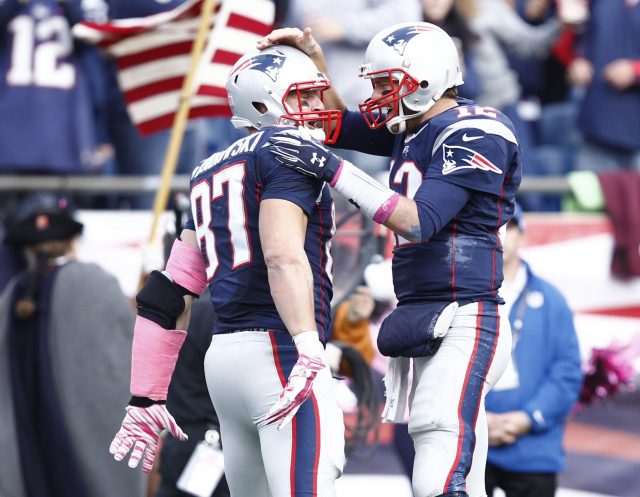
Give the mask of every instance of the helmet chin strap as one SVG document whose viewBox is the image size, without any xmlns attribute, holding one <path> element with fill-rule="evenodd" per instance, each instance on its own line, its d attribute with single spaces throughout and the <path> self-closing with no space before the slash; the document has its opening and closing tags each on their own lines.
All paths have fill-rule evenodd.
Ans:
<svg viewBox="0 0 640 497">
<path fill-rule="evenodd" d="M 393 134 L 403 134 L 406 129 L 406 122 L 407 118 L 398 116 L 396 116 L 386 123 L 387 130 Z"/>
<path fill-rule="evenodd" d="M 409 115 L 405 115 L 404 107 L 401 101 L 398 106 L 398 115 L 393 117 L 386 124 L 387 129 L 393 134 L 403 134 L 406 130 L 406 121 L 420 116 L 426 113 L 435 103 L 433 100 L 426 108 L 415 113 Z"/>
</svg>

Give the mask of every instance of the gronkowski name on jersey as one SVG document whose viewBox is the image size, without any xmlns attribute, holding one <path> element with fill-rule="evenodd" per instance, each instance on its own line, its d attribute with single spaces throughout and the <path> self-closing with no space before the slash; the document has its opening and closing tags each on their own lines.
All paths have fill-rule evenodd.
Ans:
<svg viewBox="0 0 640 497">
<path fill-rule="evenodd" d="M 258 226 L 260 202 L 265 199 L 283 199 L 298 205 L 308 216 L 305 248 L 314 278 L 315 317 L 321 338 L 326 339 L 329 331 L 332 293 L 330 243 L 334 228 L 333 203 L 328 186 L 275 163 L 265 146 L 270 135 L 279 129 L 275 127 L 264 129 L 239 140 L 226 149 L 211 156 L 194 169 L 191 178 L 191 202 L 193 219 L 184 227 L 195 229 L 205 261 L 211 299 L 218 318 L 214 333 L 253 328 L 286 330 L 285 326 L 278 314 L 270 292 L 267 270 L 261 246 Z"/>
</svg>

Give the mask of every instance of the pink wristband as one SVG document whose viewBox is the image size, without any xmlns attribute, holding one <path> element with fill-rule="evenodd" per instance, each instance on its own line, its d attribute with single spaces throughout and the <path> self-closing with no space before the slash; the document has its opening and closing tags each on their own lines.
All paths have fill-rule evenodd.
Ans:
<svg viewBox="0 0 640 497">
<path fill-rule="evenodd" d="M 137 316 L 134 328 L 134 334 L 132 352 L 131 381 L 130 386 L 131 393 L 136 396 L 148 397 L 154 400 L 166 400 L 169 386 L 176 363 L 179 351 L 186 337 L 186 332 L 181 330 L 167 330 L 154 322 L 145 318 Z"/>
<path fill-rule="evenodd" d="M 636 79 L 637 82 L 640 83 L 640 61 L 634 61 L 633 64 L 634 71 Z"/>
<path fill-rule="evenodd" d="M 395 209 L 399 201 L 400 196 L 398 193 L 394 193 L 391 197 L 382 204 L 376 212 L 373 219 L 376 223 L 383 224 L 386 222 Z"/>
<path fill-rule="evenodd" d="M 180 240 L 176 239 L 173 244 L 171 252 L 166 265 L 166 269 L 174 283 L 179 285 L 198 296 L 202 294 L 207 285 L 206 270 L 203 258 L 200 250 L 195 248 Z"/>
<path fill-rule="evenodd" d="M 344 165 L 344 161 L 342 161 L 332 180 L 328 183 L 331 187 L 335 187 L 335 186 L 339 179 Z"/>
</svg>

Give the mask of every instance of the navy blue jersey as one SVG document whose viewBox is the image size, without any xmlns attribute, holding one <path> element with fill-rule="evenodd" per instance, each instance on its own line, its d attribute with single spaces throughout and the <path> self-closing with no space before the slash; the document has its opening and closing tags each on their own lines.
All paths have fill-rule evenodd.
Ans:
<svg viewBox="0 0 640 497">
<path fill-rule="evenodd" d="M 191 178 L 191 201 L 193 220 L 185 226 L 196 231 L 207 269 L 211 299 L 218 318 L 214 333 L 251 328 L 286 330 L 285 325 L 279 316 L 270 292 L 267 271 L 260 242 L 258 221 L 260 202 L 265 199 L 282 199 L 292 202 L 301 208 L 308 216 L 305 248 L 314 278 L 315 317 L 321 339 L 325 342 L 329 331 L 332 293 L 330 243 L 334 228 L 333 203 L 328 186 L 277 164 L 264 146 L 268 138 L 278 128 L 268 128 L 239 140 L 224 151 L 214 154 L 194 169 Z"/>
<path fill-rule="evenodd" d="M 0 171 L 27 172 L 79 173 L 90 168 L 95 142 L 92 104 L 87 82 L 74 47 L 69 25 L 60 3 L 56 0 L 33 0 L 9 11 L 0 10 L 0 52 L 0 145 Z"/>
<path fill-rule="evenodd" d="M 488 300 L 501 303 L 498 291 L 502 281 L 502 246 L 499 234 L 513 214 L 515 195 L 521 180 L 520 152 L 512 123 L 500 112 L 491 108 L 477 106 L 473 101 L 458 99 L 458 106 L 436 116 L 421 125 L 414 133 L 397 136 L 391 149 L 386 152 L 393 158 L 389 180 L 393 190 L 416 200 L 427 196 L 445 181 L 464 188 L 470 193 L 469 200 L 453 219 L 424 243 L 411 243 L 399 236 L 394 250 L 393 269 L 395 292 L 400 303 L 455 300 L 464 303 L 482 300 Z M 345 117 L 341 141 L 336 145 L 349 147 L 350 133 L 366 133 L 357 114 L 351 112 Z M 363 142 L 361 136 L 354 139 Z"/>
</svg>

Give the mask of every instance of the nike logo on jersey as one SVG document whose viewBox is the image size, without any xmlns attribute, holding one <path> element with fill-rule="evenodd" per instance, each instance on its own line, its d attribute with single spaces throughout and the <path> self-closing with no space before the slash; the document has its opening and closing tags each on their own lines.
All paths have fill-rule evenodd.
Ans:
<svg viewBox="0 0 640 497">
<path fill-rule="evenodd" d="M 494 164 L 483 155 L 475 151 L 465 147 L 459 146 L 453 146 L 443 145 L 443 156 L 444 162 L 442 174 L 446 175 L 462 169 L 476 169 L 501 174 L 501 169 Z"/>
<path fill-rule="evenodd" d="M 464 135 L 462 137 L 463 142 L 467 142 L 483 138 L 483 136 L 468 136 L 467 133 L 464 133 Z"/>
</svg>

